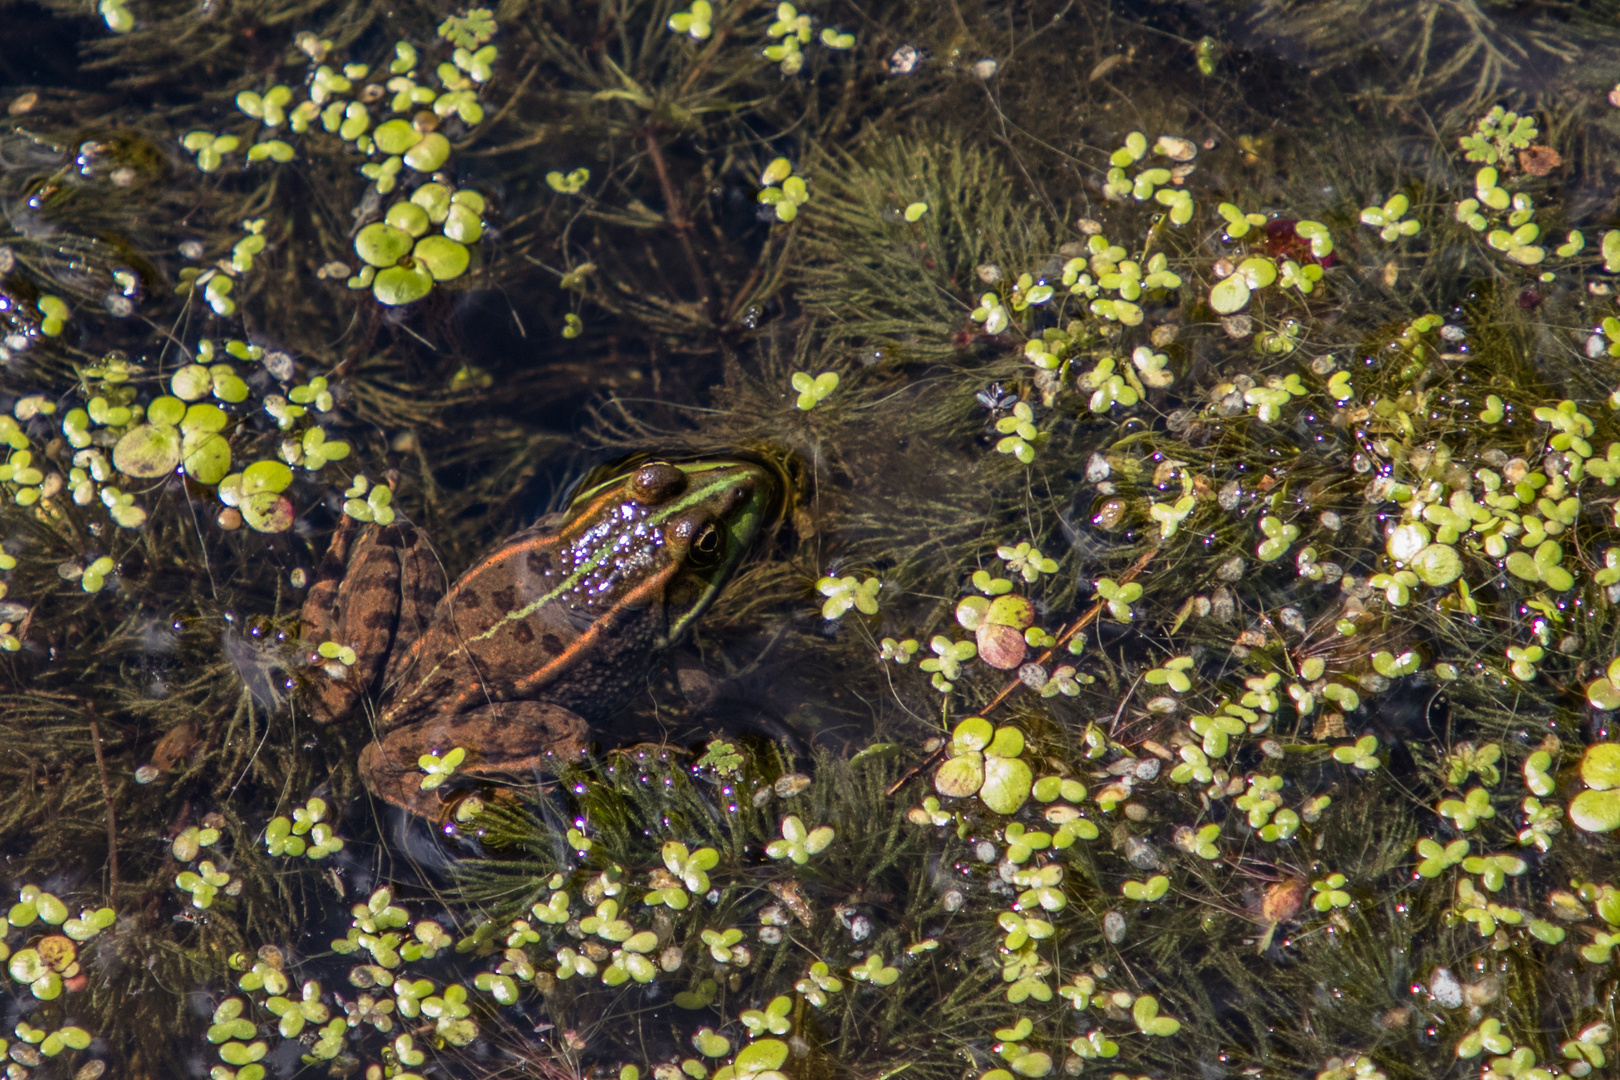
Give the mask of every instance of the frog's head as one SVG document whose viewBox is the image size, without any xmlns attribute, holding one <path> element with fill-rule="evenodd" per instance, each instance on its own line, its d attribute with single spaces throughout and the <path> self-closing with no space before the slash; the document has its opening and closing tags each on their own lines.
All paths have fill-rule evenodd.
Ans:
<svg viewBox="0 0 1620 1080">
<path fill-rule="evenodd" d="M 662 648 L 678 640 L 714 600 L 763 531 L 767 531 L 780 516 L 785 484 L 777 472 L 765 464 L 740 458 L 725 458 L 674 463 L 651 459 L 616 478 L 589 486 L 572 500 L 568 514 L 575 521 L 635 523 L 630 529 L 608 525 L 600 534 L 602 539 L 619 532 L 612 557 L 621 601 L 655 603 L 660 590 L 668 628 L 657 645 Z"/>
</svg>

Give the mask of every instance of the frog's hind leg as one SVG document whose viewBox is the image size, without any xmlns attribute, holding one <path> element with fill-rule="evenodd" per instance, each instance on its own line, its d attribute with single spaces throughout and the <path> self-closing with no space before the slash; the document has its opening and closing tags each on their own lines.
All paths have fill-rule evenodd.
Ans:
<svg viewBox="0 0 1620 1080">
<path fill-rule="evenodd" d="M 460 746 L 467 754 L 454 776 L 510 776 L 516 779 L 532 779 L 536 771 L 551 772 L 583 755 L 589 741 L 589 727 L 579 715 L 557 705 L 541 702 L 496 702 L 465 713 L 430 720 L 400 728 L 367 745 L 360 755 L 359 770 L 368 788 L 378 797 L 418 815 L 436 819 L 445 806 L 437 791 L 421 791 L 426 774 L 418 767 L 419 758 L 430 753 L 441 756 Z"/>
<path fill-rule="evenodd" d="M 383 672 L 385 689 L 395 687 L 404 676 L 406 660 L 412 646 L 427 630 L 433 621 L 437 605 L 448 589 L 447 575 L 425 532 L 412 526 L 402 525 L 398 529 L 397 561 L 400 573 L 399 587 L 401 602 L 387 665 Z"/>
<path fill-rule="evenodd" d="M 326 641 L 345 643 L 350 635 L 346 613 L 351 611 L 352 591 L 348 581 L 351 559 L 362 542 L 365 526 L 345 515 L 334 532 L 300 611 L 301 635 L 311 650 L 312 677 L 307 697 L 313 717 L 320 723 L 329 723 L 349 713 L 364 689 L 358 672 L 349 669 L 334 678 L 320 664 L 313 648 Z M 357 652 L 357 667 L 361 663 Z"/>
<path fill-rule="evenodd" d="M 332 640 L 339 631 L 340 618 L 338 596 L 353 547 L 363 527 L 354 519 L 344 516 L 331 538 L 300 611 L 300 620 L 305 637 L 319 641 Z"/>
<path fill-rule="evenodd" d="M 349 714 L 358 700 L 375 689 L 394 648 L 400 625 L 409 626 L 414 637 L 422 606 L 412 591 L 421 584 L 420 561 L 412 552 L 426 542 L 413 527 L 362 525 L 346 517 L 335 535 L 302 611 L 305 640 L 313 646 L 329 640 L 353 648 L 356 661 L 335 678 L 318 668 L 310 686 L 309 698 L 316 721 L 326 724 Z"/>
</svg>

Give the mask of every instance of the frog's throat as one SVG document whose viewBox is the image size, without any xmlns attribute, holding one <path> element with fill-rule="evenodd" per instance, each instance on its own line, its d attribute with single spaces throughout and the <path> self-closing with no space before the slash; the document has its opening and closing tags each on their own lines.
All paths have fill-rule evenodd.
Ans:
<svg viewBox="0 0 1620 1080">
<path fill-rule="evenodd" d="M 680 616 L 658 644 L 661 648 L 676 640 L 686 627 L 709 606 L 767 518 L 771 496 L 768 477 L 760 472 L 743 503 L 732 509 L 721 523 L 733 537 L 725 561 L 716 567 L 700 597 Z M 612 556 L 611 545 L 603 544 L 552 589 L 524 605 L 506 613 L 481 632 L 466 636 L 454 652 L 443 657 L 416 681 L 416 689 L 425 686 L 454 655 L 473 652 L 473 647 L 496 636 L 510 624 L 520 622 L 575 589 L 579 582 Z M 682 467 L 694 480 L 679 496 L 652 509 L 645 522 L 659 527 L 685 511 L 714 502 L 739 483 L 735 467 L 754 468 L 738 462 L 717 462 Z M 602 620 L 595 622 L 556 657 L 517 685 L 520 692 L 545 682 L 574 659 L 584 654 L 603 630 Z M 683 567 L 674 561 L 660 572 L 650 575 L 618 601 L 633 607 L 666 585 L 671 576 Z M 574 522 L 594 520 L 598 506 L 594 503 L 574 516 Z M 546 541 L 566 538 L 573 526 L 572 522 Z M 605 491 L 599 500 L 604 502 L 623 497 Z M 518 549 L 506 554 L 513 558 L 525 549 Z M 718 475 L 704 477 L 704 473 L 719 470 Z"/>
</svg>

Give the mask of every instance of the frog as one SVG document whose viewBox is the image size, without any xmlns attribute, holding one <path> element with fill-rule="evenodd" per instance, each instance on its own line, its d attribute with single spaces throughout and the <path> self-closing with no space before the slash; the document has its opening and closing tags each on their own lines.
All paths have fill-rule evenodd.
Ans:
<svg viewBox="0 0 1620 1080">
<path fill-rule="evenodd" d="M 345 518 L 334 534 L 300 612 L 304 639 L 353 649 L 352 665 L 313 654 L 306 700 L 317 723 L 335 724 L 366 708 L 375 735 L 359 755 L 359 776 L 373 796 L 423 818 L 441 818 L 451 804 L 448 790 L 423 790 L 422 757 L 464 750 L 456 777 L 494 784 L 553 771 L 584 754 L 597 732 L 645 686 L 655 659 L 685 638 L 777 516 L 783 486 L 771 467 L 742 456 L 692 461 L 648 460 L 600 482 L 588 482 L 564 509 L 505 539 L 450 585 L 423 530 L 402 520 L 384 526 Z"/>
</svg>

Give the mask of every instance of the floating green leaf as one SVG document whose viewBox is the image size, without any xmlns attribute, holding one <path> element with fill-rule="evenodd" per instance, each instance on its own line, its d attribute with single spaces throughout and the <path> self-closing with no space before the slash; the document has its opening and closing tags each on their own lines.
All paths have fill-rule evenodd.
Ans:
<svg viewBox="0 0 1620 1080">
<path fill-rule="evenodd" d="M 378 272 L 372 284 L 373 295 L 380 303 L 390 306 L 401 306 L 420 300 L 431 292 L 434 280 L 432 274 L 424 267 L 391 266 Z"/>
</svg>

